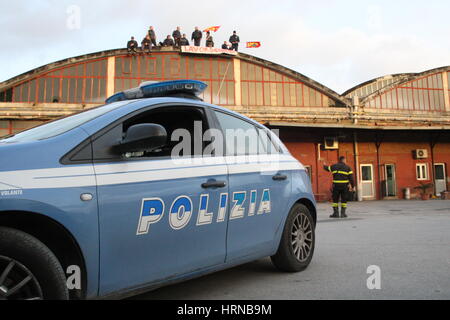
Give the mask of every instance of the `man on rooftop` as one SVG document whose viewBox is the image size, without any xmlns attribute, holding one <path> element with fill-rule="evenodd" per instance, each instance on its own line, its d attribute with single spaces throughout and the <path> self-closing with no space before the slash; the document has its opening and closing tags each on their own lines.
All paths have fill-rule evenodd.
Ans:
<svg viewBox="0 0 450 320">
<path fill-rule="evenodd" d="M 195 46 L 200 46 L 201 40 L 203 35 L 201 31 L 200 31 L 198 27 L 195 27 L 195 31 L 192 34 L 191 40 L 193 40 Z"/>
<path fill-rule="evenodd" d="M 175 45 L 179 47 L 180 45 L 180 41 L 182 36 L 181 35 L 181 30 L 180 32 L 181 28 L 179 27 L 177 27 L 176 30 L 173 31 L 172 36 L 173 36 Z"/>
<path fill-rule="evenodd" d="M 238 51 L 238 47 L 239 47 L 240 40 L 239 36 L 238 36 L 236 31 L 234 31 L 232 36 L 230 37 L 229 42 L 230 42 L 232 46 L 231 45 L 231 50 Z"/>
<path fill-rule="evenodd" d="M 183 34 L 182 38 L 180 40 L 180 46 L 188 46 L 190 45 L 189 41 L 186 36 L 186 34 Z"/>
<path fill-rule="evenodd" d="M 166 47 L 173 46 L 175 45 L 174 41 L 170 35 L 169 34 L 165 40 L 164 39 L 163 46 Z"/>
<path fill-rule="evenodd" d="M 151 52 L 151 42 L 150 37 L 149 35 L 145 35 L 147 36 L 142 40 L 141 45 L 142 51 L 144 54 L 146 50 L 149 55 Z"/>
<path fill-rule="evenodd" d="M 127 46 L 128 54 L 137 54 L 138 44 L 134 37 L 132 36 L 130 41 L 128 41 Z"/>
<path fill-rule="evenodd" d="M 150 26 L 148 33 L 149 36 L 151 41 L 152 45 L 156 47 L 157 45 L 156 38 L 156 34 L 154 30 L 154 27 L 152 26 Z"/>
</svg>

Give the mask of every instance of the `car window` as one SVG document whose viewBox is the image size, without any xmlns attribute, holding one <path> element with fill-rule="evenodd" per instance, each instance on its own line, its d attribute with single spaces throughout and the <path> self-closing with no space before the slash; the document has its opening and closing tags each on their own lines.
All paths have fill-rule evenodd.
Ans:
<svg viewBox="0 0 450 320">
<path fill-rule="evenodd" d="M 144 112 L 122 122 L 94 141 L 93 146 L 95 160 L 124 159 L 124 155 L 118 155 L 112 152 L 112 147 L 117 144 L 125 138 L 127 130 L 134 125 L 148 123 L 161 125 L 166 129 L 168 138 L 166 145 L 161 148 L 146 152 L 139 152 L 125 155 L 125 159 L 154 158 L 163 158 L 175 156 L 180 157 L 201 156 L 205 146 L 203 139 L 204 132 L 209 128 L 203 108 L 189 107 L 164 107 Z"/>
<path fill-rule="evenodd" d="M 276 150 L 264 129 L 256 127 L 256 126 L 249 122 L 223 112 L 215 111 L 217 117 L 225 137 L 224 137 L 226 144 L 226 155 L 229 156 L 255 155 L 262 154 L 268 154 L 276 152 Z"/>
<path fill-rule="evenodd" d="M 53 137 L 54 137 L 69 131 L 100 116 L 129 103 L 129 101 L 124 101 L 92 109 L 67 117 L 44 124 L 39 126 L 5 138 L 1 141 L 6 143 L 23 142 L 28 142 L 47 139 Z"/>
</svg>

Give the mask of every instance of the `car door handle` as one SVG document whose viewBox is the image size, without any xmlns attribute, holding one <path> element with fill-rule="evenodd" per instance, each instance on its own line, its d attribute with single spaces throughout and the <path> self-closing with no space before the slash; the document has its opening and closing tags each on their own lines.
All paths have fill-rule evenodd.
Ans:
<svg viewBox="0 0 450 320">
<path fill-rule="evenodd" d="M 273 180 L 276 181 L 283 181 L 287 180 L 288 177 L 286 176 L 288 175 L 278 174 L 274 176 L 273 175 Z"/>
<path fill-rule="evenodd" d="M 208 181 L 208 182 L 201 184 L 202 188 L 206 189 L 211 188 L 223 188 L 227 186 L 227 183 L 224 181 Z"/>
</svg>

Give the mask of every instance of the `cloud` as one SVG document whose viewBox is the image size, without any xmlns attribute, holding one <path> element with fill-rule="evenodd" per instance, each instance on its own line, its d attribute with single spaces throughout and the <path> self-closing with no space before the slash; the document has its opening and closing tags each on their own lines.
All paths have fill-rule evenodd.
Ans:
<svg viewBox="0 0 450 320">
<path fill-rule="evenodd" d="M 343 27 L 330 31 L 324 31 L 313 29 L 298 20 L 284 23 L 286 32 L 278 36 L 275 31 L 267 34 L 265 44 L 271 39 L 270 46 L 262 52 L 261 57 L 271 60 L 291 68 L 304 74 L 341 93 L 353 86 L 376 77 L 396 73 L 419 72 L 450 64 L 450 46 L 433 38 L 427 39 L 417 37 L 408 33 L 372 33 L 366 30 L 360 30 L 350 27 Z M 279 19 L 279 23 L 283 24 L 283 19 Z"/>
</svg>

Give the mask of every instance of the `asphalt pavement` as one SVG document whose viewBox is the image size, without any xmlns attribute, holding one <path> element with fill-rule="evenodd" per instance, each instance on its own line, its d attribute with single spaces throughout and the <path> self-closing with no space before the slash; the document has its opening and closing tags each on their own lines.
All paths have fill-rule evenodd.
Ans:
<svg viewBox="0 0 450 320">
<path fill-rule="evenodd" d="M 290 300 L 327 299 L 450 299 L 450 201 L 438 200 L 429 201 L 382 201 L 351 203 L 348 211 L 349 219 L 332 220 L 328 218 L 331 212 L 329 204 L 319 204 L 319 214 L 315 255 L 308 269 L 300 273 L 293 274 L 278 272 L 272 265 L 270 259 L 264 259 L 196 279 L 166 287 L 132 298 L 133 299 L 188 299 L 226 299 L 286 299 Z"/>
</svg>

